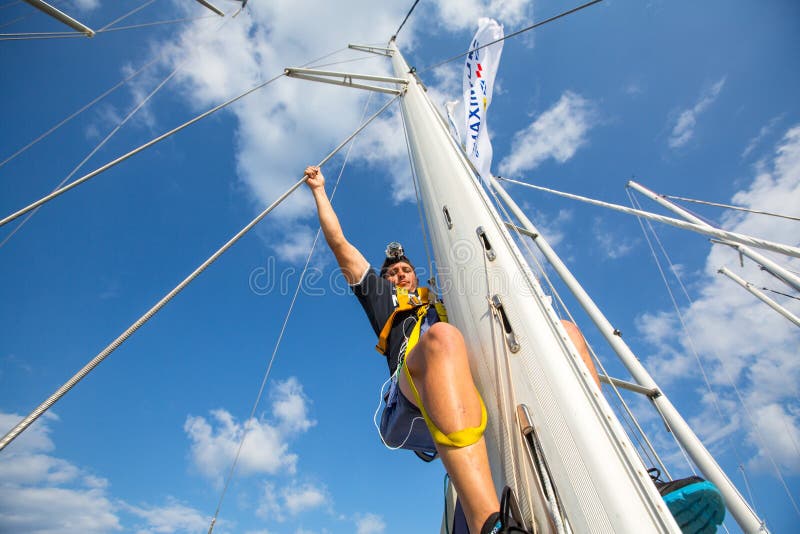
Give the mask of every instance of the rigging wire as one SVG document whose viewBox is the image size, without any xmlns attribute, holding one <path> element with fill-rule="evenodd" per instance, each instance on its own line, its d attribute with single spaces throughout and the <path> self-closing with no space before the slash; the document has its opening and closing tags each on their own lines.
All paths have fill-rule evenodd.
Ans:
<svg viewBox="0 0 800 534">
<path fill-rule="evenodd" d="M 796 512 L 800 517 L 800 509 L 795 501 L 783 476 L 770 450 L 764 441 L 762 432 L 757 420 L 753 416 L 744 400 L 744 398 L 729 372 L 727 366 L 716 350 L 712 349 L 729 384 L 734 391 L 740 404 L 750 423 L 756 430 L 757 441 L 775 471 L 777 477 L 786 491 L 788 497 Z M 708 389 L 717 412 L 721 420 L 725 420 L 718 402 L 718 398 L 712 388 L 704 367 L 694 345 L 693 339 L 675 299 L 648 235 L 641 220 L 639 220 L 642 229 L 666 286 L 690 348 L 701 370 L 702 375 Z M 648 220 L 650 231 L 656 240 L 669 263 L 670 267 L 690 305 L 694 304 L 682 281 L 678 275 L 657 234 Z M 734 441 L 734 451 L 742 466 L 741 457 Z M 628 194 L 632 204 L 639 205 L 635 197 L 634 198 L 628 190 Z"/>
<path fill-rule="evenodd" d="M 353 58 L 345 60 L 310 66 L 308 68 L 318 69 L 324 67 L 343 64 L 356 62 L 363 61 L 371 59 L 384 59 L 378 56 L 371 54 L 370 55 L 361 57 Z"/>
<path fill-rule="evenodd" d="M 85 105 L 52 127 L 35 139 L 9 156 L 0 163 L 0 168 L 8 163 L 51 134 L 62 126 L 88 109 L 139 75 L 145 69 L 160 60 L 163 56 L 157 56 L 107 90 Z M 342 48 L 323 56 L 313 61 L 319 61 L 347 49 L 348 48 Z M 180 19 L 183 20 L 194 20 L 208 18 L 212 18 L 216 19 L 217 15 L 206 15 L 206 16 L 189 19 Z M 122 28 L 116 28 L 106 31 L 114 31 Z"/>
<path fill-rule="evenodd" d="M 135 8 L 100 28 L 98 32 L 106 30 L 115 24 L 136 13 L 155 2 L 155 0 L 146 0 L 145 3 Z"/>
<path fill-rule="evenodd" d="M 434 69 L 438 67 L 463 57 L 473 52 L 490 46 L 494 44 L 511 38 L 549 23 L 566 16 L 582 10 L 604 0 L 591 0 L 591 1 L 529 26 L 498 39 L 477 47 L 471 49 L 430 66 L 424 68 L 417 71 L 420 74 Z"/>
<path fill-rule="evenodd" d="M 6 446 L 47 410 L 143 325 L 181 291 L 241 238 L 287 198 L 307 180 L 304 176 L 287 190 L 206 260 L 188 276 L 96 356 L 69 380 L 3 437 L 0 441 L 0 452 Z M 399 97 L 395 97 L 372 116 L 322 160 L 321 165 L 325 163 L 395 101 Z"/>
<path fill-rule="evenodd" d="M 8 163 L 51 134 L 56 130 L 68 122 L 88 109 L 101 100 L 139 75 L 145 69 L 160 59 L 160 57 L 156 57 L 142 66 L 134 72 L 70 115 L 32 141 L 9 156 L 0 163 L 0 168 Z"/>
<path fill-rule="evenodd" d="M 260 403 L 283 337 L 293 311 L 294 306 L 300 291 L 322 230 L 321 225 L 317 231 L 299 278 L 298 282 L 277 339 L 258 392 L 247 421 L 252 420 Z M 234 475 L 247 433 L 247 426 L 244 424 L 242 435 L 234 458 L 227 475 L 214 515 L 211 520 L 208 533 L 211 534 L 218 518 L 227 490 Z M 350 156 L 351 151 L 356 141 L 349 145 L 330 197 L 331 203 L 334 198 Z M 363 122 L 373 94 L 370 92 L 361 115 L 360 122 Z"/>
<path fill-rule="evenodd" d="M 175 134 L 193 124 L 232 104 L 258 90 L 285 76 L 285 73 L 281 73 L 253 87 L 233 98 L 214 107 L 173 129 L 151 140 L 74 181 L 60 188 L 35 202 L 0 220 L 0 227 L 53 199 L 137 154 L 142 151 Z"/>
<path fill-rule="evenodd" d="M 797 300 L 800 300 L 800 297 L 784 293 L 776 290 L 770 289 L 766 287 L 763 287 L 760 289 L 772 292 L 783 296 Z"/>
<path fill-rule="evenodd" d="M 391 39 L 394 40 L 397 36 L 412 13 L 419 2 L 419 0 L 415 0 L 413 4 L 407 13 L 405 17 L 398 28 L 395 32 Z"/>
<path fill-rule="evenodd" d="M 676 196 L 662 194 L 661 197 L 676 200 L 686 201 L 687 202 L 713 206 L 751 213 L 777 217 L 796 221 L 800 221 L 800 217 L 793 216 L 749 208 L 744 207 L 700 200 Z"/>
<path fill-rule="evenodd" d="M 67 182 L 122 128 L 144 105 L 176 75 L 186 62 L 188 60 L 184 60 L 128 113 L 88 154 L 72 170 L 56 187 L 54 190 L 58 190 Z M 41 206 L 29 212 L 26 216 L 0 243 L 0 249 L 37 213 Z"/>
<path fill-rule="evenodd" d="M 24 33 L 0 34 L 0 41 L 13 40 L 31 40 L 44 39 L 67 38 L 82 38 L 86 36 L 72 32 L 30 32 Z M 149 22 L 105 29 L 96 31 L 96 35 L 98 34 L 119 31 L 136 29 L 153 26 L 188 22 L 212 18 L 217 19 L 217 15 L 202 15 L 204 16 L 189 17 Z"/>
<path fill-rule="evenodd" d="M 2 24 L 0 24 L 0 28 L 4 28 L 12 25 L 18 22 L 20 22 L 28 18 L 29 18 L 30 14 L 26 15 L 24 15 L 16 18 L 16 19 L 11 20 Z"/>
<path fill-rule="evenodd" d="M 103 30 L 102 33 L 134 29 L 159 25 L 173 24 L 200 20 L 214 18 L 214 19 L 219 18 L 215 15 L 202 15 L 204 16 L 189 17 L 159 21 L 155 21 L 125 26 L 110 28 Z"/>
<path fill-rule="evenodd" d="M 123 120 L 118 123 L 104 139 L 93 149 L 89 153 L 56 187 L 53 192 L 57 191 L 74 176 L 74 174 L 86 164 L 138 111 L 180 71 L 189 60 L 188 56 L 182 60 L 156 87 L 133 108 Z M 28 213 L 24 219 L 0 242 L 0 249 L 34 216 L 41 206 L 39 206 Z M 228 20 L 224 20 L 214 31 L 219 31 L 227 24 Z M 142 67 L 138 72 L 140 72 L 146 67 Z M 149 66 L 155 59 L 148 64 Z M 151 3 L 156 0 L 150 0 Z"/>
</svg>

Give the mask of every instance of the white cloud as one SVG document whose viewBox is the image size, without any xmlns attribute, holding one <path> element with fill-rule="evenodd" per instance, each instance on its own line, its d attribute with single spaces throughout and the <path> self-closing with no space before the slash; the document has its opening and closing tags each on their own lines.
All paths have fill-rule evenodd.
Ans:
<svg viewBox="0 0 800 534">
<path fill-rule="evenodd" d="M 319 3 L 306 0 L 275 0 L 259 6 L 223 23 L 203 20 L 188 25 L 177 38 L 153 47 L 170 58 L 162 67 L 165 73 L 186 61 L 177 78 L 179 96 L 196 111 L 208 109 L 282 72 L 285 67 L 300 65 L 351 43 L 384 42 L 397 28 L 409 6 L 403 3 L 377 3 L 370 0 L 351 0 Z M 368 94 L 363 91 L 283 78 L 227 108 L 238 121 L 234 139 L 221 140 L 221 145 L 230 142 L 234 151 L 238 178 L 252 198 L 255 209 L 263 209 L 301 177 L 304 166 L 317 162 L 358 126 Z M 396 116 L 388 116 L 373 124 L 359 138 L 351 160 L 364 162 L 379 170 L 379 179 L 389 179 L 393 201 L 398 202 L 413 199 L 413 192 L 405 147 L 395 141 L 400 124 Z M 428 12 L 429 22 L 453 31 L 475 27 L 479 16 L 494 16 L 507 24 L 518 24 L 528 19 L 532 2 L 525 0 L 443 1 Z M 300 221 L 309 219 L 313 213 L 311 197 L 303 191 L 288 198 L 270 217 L 270 223 L 260 233 L 273 248 L 288 235 L 293 235 Z M 368 61 L 323 67 L 327 69 L 389 74 L 389 62 L 376 56 Z M 297 261 L 305 255 L 299 251 L 305 241 L 304 236 L 295 243 L 276 250 L 284 260 Z M 400 38 L 405 47 L 414 46 L 417 12 L 407 23 Z M 326 23 L 314 26 L 312 39 L 298 33 L 297 29 L 307 27 L 309 12 Z M 324 64 L 364 56 L 361 52 L 345 51 L 325 59 Z M 195 4 L 175 0 L 176 7 L 190 13 L 196 10 Z M 385 95 L 372 98 L 371 110 L 386 99 Z"/>
<path fill-rule="evenodd" d="M 222 409 L 211 411 L 211 421 L 201 416 L 188 416 L 183 428 L 191 441 L 191 459 L 200 473 L 219 484 L 236 455 L 242 436 L 246 433 L 238 463 L 238 472 L 243 475 L 262 474 L 291 473 L 295 472 L 298 456 L 289 450 L 289 441 L 315 424 L 308 416 L 305 396 L 299 383 L 293 378 L 276 383 L 273 390 L 273 412 L 277 420 L 273 423 L 265 420 L 251 419 L 244 424 L 238 423 L 230 413 Z"/>
<path fill-rule="evenodd" d="M 100 0 L 71 0 L 71 3 L 75 5 L 75 7 L 81 11 L 90 11 L 96 9 L 100 4 Z"/>
<path fill-rule="evenodd" d="M 405 5 L 379 4 L 366 0 L 321 3 L 302 0 L 276 0 L 247 11 L 218 30 L 206 30 L 206 20 L 191 24 L 174 43 L 163 43 L 161 47 L 170 59 L 166 70 L 186 62 L 178 76 L 180 91 L 193 109 L 200 111 L 222 102 L 282 72 L 285 67 L 302 65 L 311 59 L 343 48 L 349 43 L 380 42 L 391 35 L 407 9 Z M 260 211 L 301 178 L 304 167 L 317 162 L 357 127 L 368 92 L 285 78 L 281 79 L 248 96 L 227 109 L 236 116 L 237 126 L 235 138 L 228 140 L 234 150 L 238 178 L 252 196 L 254 207 Z M 293 233 L 297 222 L 313 214 L 311 196 L 304 191 L 289 198 L 271 214 L 267 240 L 276 242 Z M 376 56 L 368 61 L 324 68 L 388 74 L 389 64 Z M 305 242 L 305 237 L 280 251 L 286 260 L 297 260 L 305 255 L 299 251 Z M 309 12 L 326 23 L 313 27 L 313 40 L 299 35 L 296 28 L 307 27 Z M 364 56 L 361 52 L 345 51 L 324 60 L 328 62 Z M 383 149 L 389 144 L 384 141 L 375 157 L 393 160 Z M 385 96 L 372 98 L 372 109 L 385 100 Z M 367 130 L 376 144 L 374 129 L 382 130 L 378 125 Z M 397 133 L 394 129 L 384 128 L 384 133 Z M 360 13 L 357 20 L 348 14 Z"/>
<path fill-rule="evenodd" d="M 489 17 L 497 19 L 500 23 L 515 26 L 527 21 L 532 15 L 532 2 L 525 0 L 438 0 L 437 4 L 441 24 L 450 31 L 477 29 L 477 21 L 479 17 Z"/>
<path fill-rule="evenodd" d="M 320 484 L 314 485 L 308 483 L 300 484 L 296 481 L 294 481 L 278 490 L 272 482 L 265 482 L 256 512 L 259 517 L 272 519 L 280 522 L 285 521 L 288 515 L 295 516 L 313 509 L 324 507 L 330 508 L 331 499 L 326 488 Z"/>
<path fill-rule="evenodd" d="M 130 513 L 145 520 L 146 526 L 138 527 L 137 534 L 149 534 L 153 533 L 164 534 L 169 534 L 181 532 L 202 532 L 208 529 L 211 518 L 206 516 L 197 510 L 170 497 L 164 506 L 135 506 L 122 504 L 123 508 Z"/>
<path fill-rule="evenodd" d="M 2 531 L 38 534 L 51 534 L 67 532 L 104 533 L 121 530 L 115 507 L 106 491 L 107 482 L 62 459 L 46 454 L 53 451 L 55 446 L 50 436 L 51 430 L 49 424 L 57 420 L 54 414 L 44 414 L 5 449 L 0 457 L 0 523 Z M 22 418 L 18 414 L 0 413 L 0 428 L 11 428 Z"/>
<path fill-rule="evenodd" d="M 597 113 L 592 103 L 580 95 L 566 90 L 555 105 L 543 113 L 527 127 L 514 135 L 511 152 L 500 164 L 500 173 L 507 176 L 516 176 L 521 172 L 533 170 L 550 157 L 561 164 L 573 157 L 578 149 L 587 143 L 587 132 L 595 125 Z"/>
<path fill-rule="evenodd" d="M 356 521 L 356 534 L 381 534 L 385 532 L 386 526 L 381 516 L 371 513 L 360 516 Z"/>
<path fill-rule="evenodd" d="M 0 522 L 6 532 L 25 532 L 31 534 L 54 534 L 67 532 L 94 533 L 104 533 L 121 530 L 120 524 L 111 502 L 102 490 L 92 489 L 72 489 L 53 487 L 22 487 L 3 484 L 0 488 Z"/>
<path fill-rule="evenodd" d="M 305 395 L 301 385 L 296 378 L 291 377 L 285 381 L 276 384 L 271 394 L 273 401 L 272 413 L 280 421 L 281 426 L 292 432 L 304 432 L 314 425 L 315 421 L 309 419 L 308 412 L 308 405 L 309 401 Z"/>
<path fill-rule="evenodd" d="M 285 489 L 282 495 L 286 508 L 290 514 L 295 515 L 308 510 L 320 507 L 329 503 L 329 498 L 325 490 L 308 484 L 300 486 L 295 486 Z"/>
<path fill-rule="evenodd" d="M 674 149 L 679 148 L 687 144 L 693 136 L 698 116 L 708 109 L 711 104 L 717 99 L 725 83 L 726 79 L 724 76 L 704 92 L 694 106 L 679 113 L 671 134 L 668 141 L 669 146 Z"/>
<path fill-rule="evenodd" d="M 623 87 L 623 92 L 628 95 L 632 97 L 638 97 L 644 93 L 644 89 L 640 81 L 632 81 Z"/>
<path fill-rule="evenodd" d="M 730 383 L 735 384 L 747 408 L 746 412 L 736 401 L 737 412 L 724 415 L 731 424 L 715 432 L 721 435 L 732 432 L 735 428 L 755 451 L 750 466 L 766 469 L 770 462 L 764 455 L 768 450 L 782 470 L 793 473 L 800 472 L 800 464 L 793 440 L 797 441 L 800 419 L 789 408 L 797 398 L 800 381 L 800 362 L 795 355 L 799 339 L 797 328 L 726 278 L 717 274 L 718 267 L 725 266 L 756 285 L 788 291 L 783 285 L 749 261 L 740 268 L 738 254 L 724 246 L 714 246 L 706 259 L 701 291 L 691 305 L 682 310 L 693 344 L 705 365 L 710 380 L 722 397 L 731 396 Z M 774 158 L 763 165 L 750 185 L 734 195 L 732 202 L 744 206 L 798 214 L 800 205 L 800 124 L 788 130 L 776 150 Z M 647 362 L 657 379 L 681 377 L 684 382 L 699 375 L 688 342 L 681 335 L 671 311 L 642 316 L 638 328 L 658 350 Z M 726 229 L 795 244 L 797 240 L 796 225 L 787 221 L 753 214 L 736 214 L 725 217 L 723 225 Z M 704 399 L 699 419 L 708 422 L 719 418 L 712 404 Z M 782 258 L 777 261 L 793 271 L 800 270 L 800 260 Z M 800 302 L 785 298 L 781 303 L 796 314 L 800 314 Z"/>
<path fill-rule="evenodd" d="M 783 115 L 774 117 L 765 125 L 760 129 L 758 134 L 750 140 L 740 156 L 742 159 L 746 159 L 764 140 L 775 128 L 779 122 L 783 119 Z"/>
<path fill-rule="evenodd" d="M 603 228 L 603 223 L 601 218 L 596 218 L 592 229 L 595 239 L 605 257 L 611 259 L 617 259 L 628 255 L 638 243 L 637 239 L 622 238 L 619 234 L 608 231 Z"/>
</svg>

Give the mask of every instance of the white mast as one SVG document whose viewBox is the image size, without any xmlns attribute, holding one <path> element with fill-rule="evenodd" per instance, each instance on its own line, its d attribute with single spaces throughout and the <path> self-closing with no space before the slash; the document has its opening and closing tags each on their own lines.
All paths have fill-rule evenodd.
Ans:
<svg viewBox="0 0 800 534">
<path fill-rule="evenodd" d="M 451 322 L 460 329 L 467 343 L 472 370 L 490 414 L 486 434 L 494 483 L 514 487 L 526 517 L 533 517 L 540 532 L 554 531 L 547 504 L 542 501 L 542 489 L 533 460 L 540 450 L 561 506 L 573 532 L 680 532 L 631 443 L 585 367 L 533 275 L 466 160 L 416 78 L 392 41 L 390 45 L 395 76 L 409 81 L 401 105 L 435 258 L 436 267 Z"/>
</svg>

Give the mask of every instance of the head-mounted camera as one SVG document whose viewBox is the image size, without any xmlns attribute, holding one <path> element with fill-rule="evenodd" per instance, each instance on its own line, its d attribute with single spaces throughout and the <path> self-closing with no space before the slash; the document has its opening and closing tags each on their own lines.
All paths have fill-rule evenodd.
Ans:
<svg viewBox="0 0 800 534">
<path fill-rule="evenodd" d="M 404 256 L 404 250 L 401 244 L 398 242 L 393 241 L 388 244 L 385 251 L 386 257 L 392 259 L 397 259 Z"/>
</svg>

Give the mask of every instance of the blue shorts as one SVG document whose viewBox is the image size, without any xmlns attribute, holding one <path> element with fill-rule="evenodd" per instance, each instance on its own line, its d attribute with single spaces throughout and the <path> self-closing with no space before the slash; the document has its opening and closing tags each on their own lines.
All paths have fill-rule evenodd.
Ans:
<svg viewBox="0 0 800 534">
<path fill-rule="evenodd" d="M 429 430 L 419 409 L 408 400 L 402 393 L 397 383 L 393 381 L 386 399 L 386 405 L 381 416 L 380 431 L 383 440 L 389 447 L 407 449 L 432 454 L 436 453 L 434 442 Z"/>
</svg>

